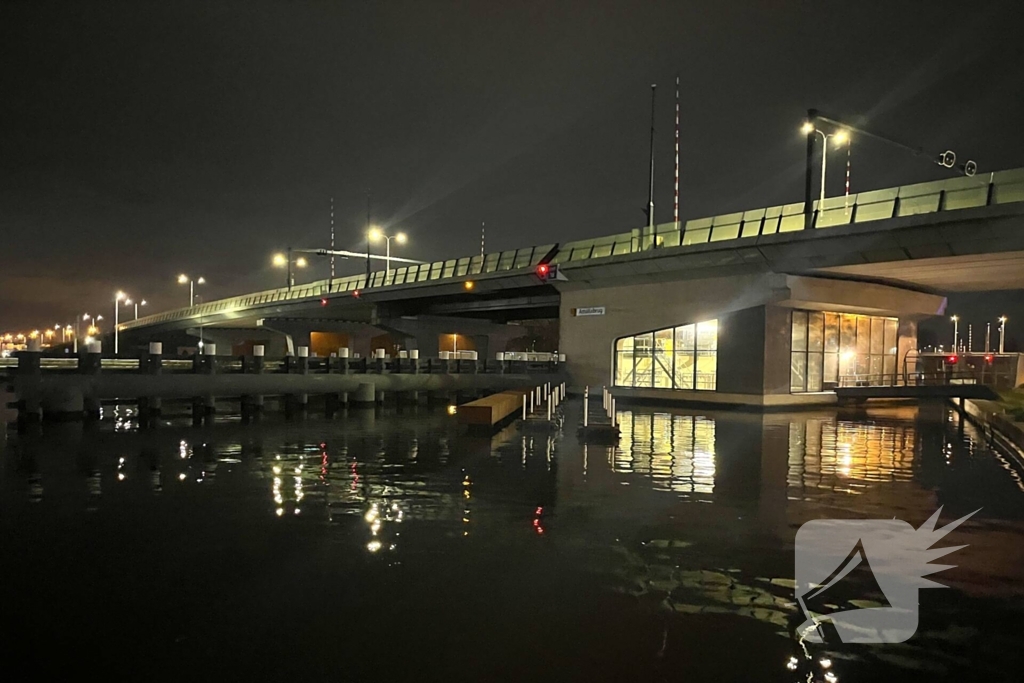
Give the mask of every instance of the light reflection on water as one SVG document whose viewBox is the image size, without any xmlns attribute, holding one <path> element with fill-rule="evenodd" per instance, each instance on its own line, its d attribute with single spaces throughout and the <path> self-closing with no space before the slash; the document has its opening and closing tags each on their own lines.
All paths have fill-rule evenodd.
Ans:
<svg viewBox="0 0 1024 683">
<path fill-rule="evenodd" d="M 44 429 L 39 435 L 9 436 L 0 465 L 0 523 L 5 532 L 22 531 L 8 547 L 27 556 L 22 582 L 59 573 L 71 560 L 56 546 L 52 556 L 31 553 L 23 530 L 50 529 L 56 519 L 77 519 L 97 539 L 91 552 L 127 552 L 141 563 L 158 550 L 103 545 L 131 520 L 133 536 L 147 532 L 163 553 L 185 552 L 182 538 L 161 539 L 167 524 L 189 531 L 188 553 L 209 560 L 222 554 L 218 539 L 237 537 L 275 546 L 287 559 L 287 571 L 304 574 L 329 565 L 370 592 L 391 585 L 385 571 L 403 571 L 407 581 L 437 582 L 457 572 L 470 596 L 491 596 L 493 612 L 513 621 L 517 604 L 571 619 L 569 603 L 603 605 L 617 595 L 629 598 L 628 617 L 658 625 L 654 651 L 639 649 L 616 661 L 637 671 L 681 666 L 702 652 L 680 636 L 693 623 L 724 642 L 742 633 L 751 658 L 761 658 L 764 680 L 788 680 L 792 656 L 802 680 L 852 680 L 890 673 L 954 677 L 975 668 L 981 654 L 992 660 L 999 637 L 969 600 L 1014 594 L 1011 584 L 1024 577 L 1024 556 L 1004 559 L 1005 547 L 1024 548 L 1024 497 L 1015 460 L 989 450 L 970 426 L 963 428 L 942 409 L 883 410 L 854 415 L 842 413 L 757 414 L 634 408 L 618 412 L 623 437 L 617 447 L 581 446 L 569 428 L 553 434 L 506 429 L 489 439 L 463 436 L 444 414 L 354 413 L 337 420 L 191 428 L 174 422 L 142 432 L 132 414 L 115 408 L 96 431 L 72 425 Z M 954 598 L 927 598 L 920 639 L 905 646 L 851 650 L 835 644 L 811 651 L 792 630 L 803 620 L 792 600 L 792 538 L 803 521 L 828 516 L 894 517 L 918 524 L 940 504 L 956 511 L 984 507 L 956 541 L 971 544 L 950 573 Z M 118 580 L 97 564 L 71 593 Z M 562 586 L 557 600 L 519 584 L 523 575 L 533 576 L 529 584 Z M 974 634 L 951 648 L 936 645 L 951 627 Z M 431 600 L 416 593 L 404 595 L 410 614 L 421 614 Z M 503 643 L 476 644 L 483 661 L 504 656 Z M 343 614 L 355 608 L 351 598 L 334 595 L 333 609 Z M 285 570 L 274 555 L 256 573 Z M 470 618 L 468 606 L 455 604 L 456 625 Z M 575 424 L 578 404 L 568 403 L 565 425 Z M 505 575 L 493 566 L 496 557 L 519 574 Z M 170 628 L 187 629 L 188 614 Z"/>
</svg>

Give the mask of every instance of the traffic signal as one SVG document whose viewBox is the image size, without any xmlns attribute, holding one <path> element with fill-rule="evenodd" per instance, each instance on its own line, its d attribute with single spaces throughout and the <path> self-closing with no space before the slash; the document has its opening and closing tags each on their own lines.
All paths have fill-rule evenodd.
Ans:
<svg viewBox="0 0 1024 683">
<path fill-rule="evenodd" d="M 558 279 L 558 266 L 554 264 L 541 263 L 536 268 L 536 276 L 543 282 L 549 282 Z"/>
<path fill-rule="evenodd" d="M 955 355 L 951 355 L 946 358 L 946 362 L 949 364 L 955 365 L 958 361 L 958 357 Z"/>
<path fill-rule="evenodd" d="M 320 305 L 325 308 L 328 304 L 328 300 L 325 296 L 320 299 Z"/>
</svg>

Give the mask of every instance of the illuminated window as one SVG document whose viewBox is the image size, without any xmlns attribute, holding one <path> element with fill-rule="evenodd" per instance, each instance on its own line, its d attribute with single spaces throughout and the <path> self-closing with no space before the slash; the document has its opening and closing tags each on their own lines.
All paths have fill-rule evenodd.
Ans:
<svg viewBox="0 0 1024 683">
<path fill-rule="evenodd" d="M 791 337 L 791 393 L 814 392 L 831 389 L 837 386 L 872 385 L 886 385 L 894 382 L 896 372 L 898 319 L 828 312 L 794 310 L 792 314 Z"/>
<path fill-rule="evenodd" d="M 613 376 L 615 386 L 638 387 L 646 388 L 715 390 L 717 386 L 717 345 L 718 325 L 717 320 L 713 320 L 616 339 Z"/>
</svg>

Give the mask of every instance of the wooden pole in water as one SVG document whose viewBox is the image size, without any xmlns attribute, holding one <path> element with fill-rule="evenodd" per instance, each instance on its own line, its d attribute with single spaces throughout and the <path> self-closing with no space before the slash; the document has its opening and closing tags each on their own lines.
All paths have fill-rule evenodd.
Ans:
<svg viewBox="0 0 1024 683">
<path fill-rule="evenodd" d="M 589 391 L 589 386 L 585 387 L 583 406 L 583 425 L 585 429 L 588 425 L 588 413 Z"/>
<path fill-rule="evenodd" d="M 525 394 L 522 397 L 522 419 L 525 420 L 527 419 L 527 398 Z"/>
</svg>

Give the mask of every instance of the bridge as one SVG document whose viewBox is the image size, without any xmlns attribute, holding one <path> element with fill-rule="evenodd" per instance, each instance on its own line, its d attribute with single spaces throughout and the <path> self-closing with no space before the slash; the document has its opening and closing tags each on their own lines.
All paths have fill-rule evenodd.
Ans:
<svg viewBox="0 0 1024 683">
<path fill-rule="evenodd" d="M 839 374 L 882 374 L 916 346 L 916 322 L 944 311 L 944 292 L 1024 288 L 1024 168 L 872 191 L 815 201 L 808 216 L 801 202 L 643 228 L 606 236 L 433 262 L 247 294 L 157 314 L 121 324 L 118 331 L 129 345 L 176 338 L 184 347 L 203 337 L 241 354 L 251 343 L 280 344 L 284 353 L 302 344 L 323 355 L 342 345 L 369 356 L 379 344 L 418 350 L 435 357 L 449 336 L 490 358 L 523 333 L 522 321 L 557 320 L 560 352 L 565 353 L 575 385 L 606 384 L 628 396 L 771 405 L 832 401 Z M 686 329 L 715 322 L 715 335 L 696 349 Z M 559 280 L 543 281 L 535 272 L 539 264 L 558 266 Z"/>
</svg>

